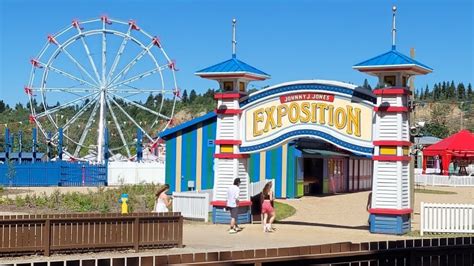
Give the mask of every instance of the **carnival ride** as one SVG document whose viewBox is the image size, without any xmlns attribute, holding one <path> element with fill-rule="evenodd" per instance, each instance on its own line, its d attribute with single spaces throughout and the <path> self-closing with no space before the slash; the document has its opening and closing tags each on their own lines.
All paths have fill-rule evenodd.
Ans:
<svg viewBox="0 0 474 266">
<path fill-rule="evenodd" d="M 156 146 L 159 142 L 157 135 L 171 124 L 179 91 L 176 79 L 176 66 L 165 51 L 159 38 L 146 32 L 133 20 L 126 22 L 103 16 L 99 18 L 83 21 L 73 20 L 71 24 L 57 33 L 48 35 L 46 43 L 37 56 L 31 60 L 32 67 L 28 84 L 24 89 L 29 98 L 29 106 L 31 111 L 30 122 L 35 123 L 39 131 L 46 139 L 48 143 L 55 146 L 62 145 L 64 154 L 73 159 L 87 158 L 87 152 L 95 156 L 88 156 L 89 161 L 103 162 L 107 153 L 113 156 L 124 154 L 128 158 L 132 158 L 136 143 L 141 143 L 141 134 L 144 138 L 143 145 Z"/>
</svg>

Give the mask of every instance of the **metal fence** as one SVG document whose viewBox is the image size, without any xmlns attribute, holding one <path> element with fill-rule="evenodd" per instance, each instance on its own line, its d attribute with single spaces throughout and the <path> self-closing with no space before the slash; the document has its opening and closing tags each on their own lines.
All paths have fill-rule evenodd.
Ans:
<svg viewBox="0 0 474 266">
<path fill-rule="evenodd" d="M 103 164 L 96 164 L 60 161 L 56 161 L 52 162 L 19 163 L 3 164 L 0 165 L 0 185 L 5 186 L 92 186 L 107 185 L 107 166 Z"/>
<path fill-rule="evenodd" d="M 111 214 L 69 214 L 47 215 L 32 215 L 0 216 L 0 256 L 30 254 L 43 254 L 47 256 L 54 252 L 82 252 L 123 249 L 133 249 L 137 251 L 141 248 L 181 247 L 183 239 L 183 223 L 182 216 L 178 213 L 138 213 L 129 215 Z"/>
<path fill-rule="evenodd" d="M 473 186 L 474 188 L 474 176 L 453 176 L 435 175 L 419 174 L 415 174 L 415 182 L 417 185 L 430 186 Z"/>
<path fill-rule="evenodd" d="M 474 233 L 474 205 L 470 204 L 450 204 L 428 203 L 421 202 L 421 210 L 420 233 L 422 235 L 427 232 L 436 233 Z"/>
<path fill-rule="evenodd" d="M 189 192 L 173 192 L 173 198 L 172 205 L 173 211 L 179 212 L 186 218 L 203 220 L 208 223 L 210 208 L 209 193 Z"/>
</svg>

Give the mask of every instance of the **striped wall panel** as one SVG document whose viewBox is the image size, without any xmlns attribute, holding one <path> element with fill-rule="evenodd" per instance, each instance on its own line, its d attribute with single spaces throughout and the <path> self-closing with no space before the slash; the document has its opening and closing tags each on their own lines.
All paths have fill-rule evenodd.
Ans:
<svg viewBox="0 0 474 266">
<path fill-rule="evenodd" d="M 165 182 L 170 185 L 170 191 L 176 191 L 176 165 L 174 159 L 175 161 L 176 155 L 176 138 L 170 138 L 170 139 L 166 141 L 166 154 L 165 175 Z"/>
</svg>

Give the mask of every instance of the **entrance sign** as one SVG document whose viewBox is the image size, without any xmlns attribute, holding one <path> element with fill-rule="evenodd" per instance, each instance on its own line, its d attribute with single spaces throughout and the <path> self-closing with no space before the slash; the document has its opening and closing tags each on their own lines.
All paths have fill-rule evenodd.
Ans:
<svg viewBox="0 0 474 266">
<path fill-rule="evenodd" d="M 312 137 L 327 141 L 339 147 L 353 152 L 357 154 L 371 156 L 373 151 L 372 134 L 373 109 L 375 98 L 371 91 L 341 82 L 317 80 L 302 81 L 285 83 L 264 89 L 250 95 L 248 99 L 241 102 L 242 114 L 240 124 L 242 143 L 240 147 L 240 152 L 251 153 L 270 149 L 292 139 L 303 137 Z"/>
</svg>

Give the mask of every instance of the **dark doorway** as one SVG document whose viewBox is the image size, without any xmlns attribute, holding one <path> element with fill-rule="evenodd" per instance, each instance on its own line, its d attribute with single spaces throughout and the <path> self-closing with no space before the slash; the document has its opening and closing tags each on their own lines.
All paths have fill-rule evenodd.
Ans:
<svg viewBox="0 0 474 266">
<path fill-rule="evenodd" d="M 323 172 L 324 162 L 322 158 L 304 158 L 304 171 L 303 175 L 304 191 L 304 195 L 319 195 L 323 193 Z"/>
</svg>

